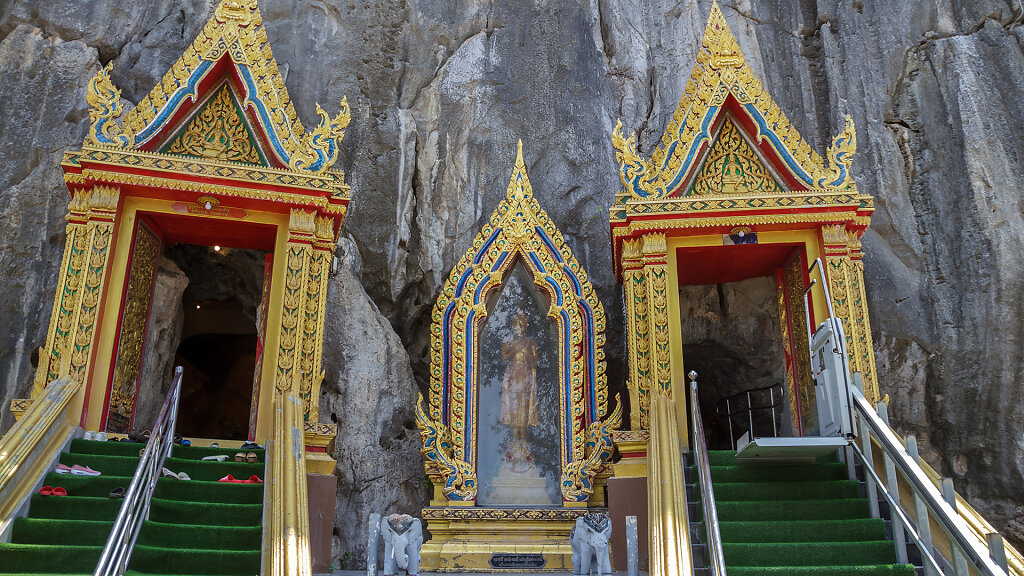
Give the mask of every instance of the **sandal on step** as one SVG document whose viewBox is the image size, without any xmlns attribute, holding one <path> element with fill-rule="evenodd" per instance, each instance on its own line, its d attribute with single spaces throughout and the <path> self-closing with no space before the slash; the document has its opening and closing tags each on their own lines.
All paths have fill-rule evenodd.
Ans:
<svg viewBox="0 0 1024 576">
<path fill-rule="evenodd" d="M 257 456 L 254 452 L 250 452 L 246 455 L 246 459 L 248 463 L 257 463 Z"/>
<path fill-rule="evenodd" d="M 238 463 L 244 463 L 246 460 L 246 454 L 242 452 L 239 452 L 234 455 L 234 461 Z"/>
<path fill-rule="evenodd" d="M 53 487 L 49 486 L 43 486 L 37 493 L 43 496 L 51 496 L 53 493 Z"/>
<path fill-rule="evenodd" d="M 108 498 L 124 498 L 125 493 L 125 489 L 122 487 L 117 487 L 109 493 Z"/>
<path fill-rule="evenodd" d="M 54 487 L 52 492 L 52 496 L 67 496 L 68 494 L 65 488 L 61 487 Z"/>
<path fill-rule="evenodd" d="M 204 461 L 210 461 L 223 462 L 227 460 L 228 456 L 223 454 L 221 455 L 214 455 L 206 456 L 201 459 Z"/>
</svg>

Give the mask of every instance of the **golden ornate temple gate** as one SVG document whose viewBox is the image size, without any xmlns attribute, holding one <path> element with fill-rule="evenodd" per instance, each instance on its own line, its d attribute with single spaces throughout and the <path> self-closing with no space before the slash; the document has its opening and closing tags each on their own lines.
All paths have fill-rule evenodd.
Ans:
<svg viewBox="0 0 1024 576">
<path fill-rule="evenodd" d="M 31 399 L 43 398 L 50 383 L 66 376 L 79 383 L 84 395 L 80 423 L 87 430 L 129 431 L 133 423 L 138 387 L 160 384 L 139 381 L 154 275 L 163 244 L 183 243 L 269 251 L 260 339 L 262 354 L 257 361 L 249 439 L 268 446 L 263 563 L 267 574 L 310 574 L 310 539 L 307 503 L 307 474 L 333 475 L 334 462 L 327 453 L 337 428 L 320 422 L 318 408 L 328 274 L 350 196 L 343 172 L 333 169 L 350 112 L 344 100 L 334 119 L 318 107 L 320 125 L 307 133 L 297 117 L 269 46 L 256 0 L 222 0 L 212 18 L 154 89 L 123 117 L 119 91 L 110 79 L 110 65 L 99 72 L 89 84 L 90 130 L 80 152 L 67 152 L 62 163 L 70 196 L 66 245 L 46 343 L 41 355 Z M 32 403 L 30 399 L 11 402 L 17 416 Z"/>
<path fill-rule="evenodd" d="M 691 77 L 658 147 L 648 160 L 637 154 L 635 136 L 625 137 L 619 122 L 612 137 L 624 190 L 618 193 L 610 215 L 616 273 L 624 289 L 629 372 L 630 429 L 612 434 L 623 457 L 609 483 L 610 500 L 646 483 L 649 500 L 646 509 L 629 511 L 650 518 L 651 575 L 673 574 L 687 556 L 686 512 L 678 504 L 683 484 L 675 446 L 689 444 L 680 303 L 680 285 L 721 283 L 766 275 L 775 277 L 786 362 L 786 394 L 792 408 L 794 434 L 816 433 L 805 313 L 813 327 L 826 318 L 828 307 L 821 289 L 808 292 L 810 263 L 822 258 L 835 312 L 845 325 L 851 370 L 861 373 L 867 398 L 879 399 L 864 283 L 860 240 L 874 210 L 871 196 L 859 193 L 849 171 L 857 140 L 850 118 L 828 149 L 827 162 L 811 149 L 764 89 L 745 60 L 718 6 L 714 4 Z"/>
</svg>

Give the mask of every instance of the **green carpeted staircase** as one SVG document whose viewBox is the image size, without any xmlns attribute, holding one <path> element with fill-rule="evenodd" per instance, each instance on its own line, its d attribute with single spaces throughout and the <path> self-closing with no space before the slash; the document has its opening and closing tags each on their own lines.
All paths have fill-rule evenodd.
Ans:
<svg viewBox="0 0 1024 576">
<path fill-rule="evenodd" d="M 729 576 L 762 576 L 785 575 L 812 576 L 881 576 L 886 575 L 915 576 L 916 572 L 911 565 L 897 565 L 893 542 L 887 539 L 884 520 L 870 518 L 867 499 L 860 497 L 858 481 L 848 480 L 845 465 L 833 461 L 807 465 L 737 465 L 734 451 L 708 451 L 726 567 Z M 692 533 L 702 542 L 703 530 L 692 529 Z M 700 518 L 700 503 L 689 511 Z M 693 468 L 687 472 L 690 478 L 697 478 Z"/>
<path fill-rule="evenodd" d="M 164 465 L 171 471 L 188 473 L 191 481 L 163 478 L 159 480 L 151 504 L 149 520 L 144 523 L 133 553 L 128 574 L 235 575 L 259 574 L 262 537 L 263 484 L 241 484 L 219 483 L 218 479 L 230 474 L 243 480 L 255 475 L 264 480 L 264 451 L 220 448 L 175 447 Z M 138 464 L 142 444 L 122 442 L 96 442 L 73 440 L 70 451 L 61 455 L 60 463 L 88 466 L 104 474 L 96 477 L 49 473 L 43 485 L 64 487 L 69 495 L 65 497 L 32 495 L 28 517 L 15 519 L 11 544 L 0 544 L 0 574 L 92 574 L 123 500 L 109 498 L 110 491 L 118 487 L 127 488 Z M 257 453 L 259 463 L 234 463 L 232 456 L 239 451 Z M 229 462 L 206 462 L 201 457 L 218 454 L 229 455 Z"/>
</svg>

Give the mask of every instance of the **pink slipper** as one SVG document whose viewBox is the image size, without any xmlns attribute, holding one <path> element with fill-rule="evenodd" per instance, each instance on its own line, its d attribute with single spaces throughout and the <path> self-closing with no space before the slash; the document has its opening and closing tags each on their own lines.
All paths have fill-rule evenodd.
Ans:
<svg viewBox="0 0 1024 576">
<path fill-rule="evenodd" d="M 75 475 L 92 476 L 100 476 L 101 472 L 96 471 L 86 466 L 73 465 L 70 470 L 71 474 Z"/>
<path fill-rule="evenodd" d="M 55 467 L 55 472 L 59 474 L 66 474 L 71 472 L 71 467 L 67 466 L 63 464 L 57 464 L 56 469 Z"/>
<path fill-rule="evenodd" d="M 239 483 L 244 482 L 243 480 L 239 480 L 234 478 L 231 474 L 230 474 L 218 480 L 218 482 L 227 483 Z"/>
<path fill-rule="evenodd" d="M 253 475 L 249 478 L 250 479 L 244 481 L 245 483 L 256 484 L 262 484 L 263 482 L 257 476 Z"/>
</svg>

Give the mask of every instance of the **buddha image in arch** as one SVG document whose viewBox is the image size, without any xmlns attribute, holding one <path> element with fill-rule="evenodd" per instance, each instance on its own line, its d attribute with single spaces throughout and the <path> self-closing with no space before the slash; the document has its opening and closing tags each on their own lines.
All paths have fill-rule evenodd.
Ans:
<svg viewBox="0 0 1024 576">
<path fill-rule="evenodd" d="M 527 438 L 527 432 L 530 427 L 537 426 L 539 422 L 537 398 L 537 345 L 535 340 L 527 335 L 527 317 L 521 310 L 517 310 L 513 320 L 511 339 L 502 343 L 502 359 L 506 364 L 502 381 L 501 398 L 501 423 L 510 427 L 512 434 L 504 452 L 504 461 L 513 467 L 513 471 L 524 471 L 534 466 L 534 460 Z"/>
</svg>

